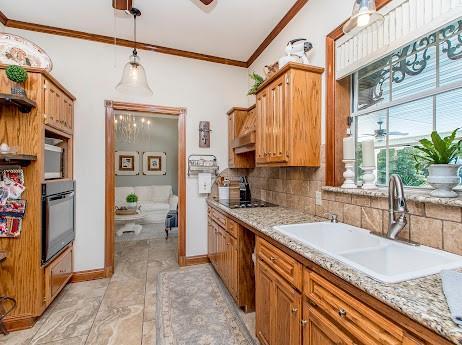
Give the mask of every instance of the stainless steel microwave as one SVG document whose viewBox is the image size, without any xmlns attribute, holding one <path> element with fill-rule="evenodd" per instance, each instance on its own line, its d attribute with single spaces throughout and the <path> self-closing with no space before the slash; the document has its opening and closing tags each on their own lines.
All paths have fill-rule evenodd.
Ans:
<svg viewBox="0 0 462 345">
<path fill-rule="evenodd" d="M 45 179 L 54 179 L 63 178 L 64 166 L 63 168 L 64 153 L 64 149 L 60 147 L 53 145 L 49 144 L 45 144 L 45 170 L 44 175 Z"/>
</svg>

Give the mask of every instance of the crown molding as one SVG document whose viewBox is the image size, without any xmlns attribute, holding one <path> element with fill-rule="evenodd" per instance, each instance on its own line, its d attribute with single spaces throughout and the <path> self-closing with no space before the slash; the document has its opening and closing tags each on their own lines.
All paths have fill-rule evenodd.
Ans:
<svg viewBox="0 0 462 345">
<path fill-rule="evenodd" d="M 247 67 L 250 67 L 255 61 L 264 51 L 269 45 L 279 34 L 304 6 L 310 0 L 297 0 L 297 1 L 286 14 L 270 33 L 250 57 L 247 62 Z"/>
<path fill-rule="evenodd" d="M 287 25 L 303 7 L 309 0 L 297 0 L 296 2 L 260 45 L 247 61 L 242 61 L 188 51 L 141 42 L 137 42 L 137 48 L 143 50 L 205 61 L 244 68 L 249 68 L 252 64 Z M 102 43 L 127 47 L 133 47 L 134 42 L 129 40 L 79 31 L 50 26 L 34 23 L 20 21 L 9 18 L 0 10 L 0 22 L 7 27 L 61 36 L 87 40 Z"/>
</svg>

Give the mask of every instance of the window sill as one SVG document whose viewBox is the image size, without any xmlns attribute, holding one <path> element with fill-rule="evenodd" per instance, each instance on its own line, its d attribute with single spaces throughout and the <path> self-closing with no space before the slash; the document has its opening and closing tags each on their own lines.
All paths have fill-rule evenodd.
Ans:
<svg viewBox="0 0 462 345">
<path fill-rule="evenodd" d="M 434 197 L 429 195 L 429 190 L 425 190 L 405 189 L 405 195 L 406 199 L 417 202 L 434 204 L 455 207 L 462 207 L 462 196 L 459 192 L 459 196 L 455 198 L 442 198 Z M 326 192 L 347 194 L 352 195 L 366 196 L 376 198 L 388 198 L 388 188 L 380 188 L 376 190 L 365 190 L 361 188 L 353 189 L 345 189 L 340 187 L 322 186 L 322 191 Z"/>
</svg>

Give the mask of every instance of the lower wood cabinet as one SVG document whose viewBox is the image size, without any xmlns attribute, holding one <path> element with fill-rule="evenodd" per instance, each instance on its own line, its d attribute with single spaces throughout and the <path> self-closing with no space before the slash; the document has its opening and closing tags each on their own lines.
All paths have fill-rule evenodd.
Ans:
<svg viewBox="0 0 462 345">
<path fill-rule="evenodd" d="M 356 344 L 353 339 L 343 332 L 334 324 L 320 312 L 318 311 L 307 302 L 305 300 L 303 308 L 303 319 L 302 323 L 303 327 L 303 345 L 354 345 Z"/>
<path fill-rule="evenodd" d="M 239 307 L 243 308 L 247 312 L 254 311 L 255 307 L 255 288 L 254 265 L 252 260 L 252 256 L 255 240 L 255 236 L 250 232 L 217 210 L 210 208 L 208 223 L 208 256 L 213 266 Z"/>
<path fill-rule="evenodd" d="M 301 344 L 301 329 L 302 303 L 302 295 L 260 259 L 257 260 L 256 269 L 256 334 L 261 343 L 267 345 L 296 345 Z"/>
<path fill-rule="evenodd" d="M 49 305 L 60 291 L 62 290 L 71 278 L 73 270 L 72 263 L 72 246 L 70 246 L 48 265 L 45 269 L 45 299 L 46 305 Z"/>
<path fill-rule="evenodd" d="M 408 345 L 418 345 L 441 344 L 437 342 L 426 342 L 409 333 L 394 320 L 388 318 L 335 285 L 327 279 L 307 268 L 299 268 L 300 263 L 281 250 L 261 238 L 257 237 L 256 253 L 257 257 L 256 272 L 256 334 L 260 342 L 265 345 Z M 301 274 L 300 270 L 303 270 L 303 283 L 298 278 Z"/>
</svg>

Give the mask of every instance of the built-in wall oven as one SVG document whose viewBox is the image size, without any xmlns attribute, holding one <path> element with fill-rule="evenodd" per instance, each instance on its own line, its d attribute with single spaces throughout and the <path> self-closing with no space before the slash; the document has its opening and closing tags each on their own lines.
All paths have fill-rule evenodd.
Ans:
<svg viewBox="0 0 462 345">
<path fill-rule="evenodd" d="M 42 263 L 46 263 L 59 253 L 75 238 L 75 181 L 55 181 L 42 184 Z"/>
</svg>

